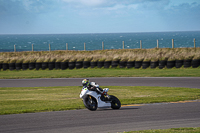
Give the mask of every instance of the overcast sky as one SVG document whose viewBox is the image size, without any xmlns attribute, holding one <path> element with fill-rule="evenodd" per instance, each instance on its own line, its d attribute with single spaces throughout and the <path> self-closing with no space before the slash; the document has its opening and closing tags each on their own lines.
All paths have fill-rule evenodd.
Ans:
<svg viewBox="0 0 200 133">
<path fill-rule="evenodd" d="M 80 33 L 108 33 L 131 32 L 149 32 L 172 31 L 200 31 L 200 0 L 0 0 L 0 34 L 47 34 Z"/>
</svg>

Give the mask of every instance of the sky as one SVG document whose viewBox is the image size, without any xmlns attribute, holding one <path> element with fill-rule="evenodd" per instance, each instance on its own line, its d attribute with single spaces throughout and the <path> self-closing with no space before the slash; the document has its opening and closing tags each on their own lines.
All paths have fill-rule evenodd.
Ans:
<svg viewBox="0 0 200 133">
<path fill-rule="evenodd" d="M 178 31 L 200 31 L 200 0 L 0 0 L 0 34 L 58 34 L 91 33 L 104 33 L 149 32 Z"/>
</svg>

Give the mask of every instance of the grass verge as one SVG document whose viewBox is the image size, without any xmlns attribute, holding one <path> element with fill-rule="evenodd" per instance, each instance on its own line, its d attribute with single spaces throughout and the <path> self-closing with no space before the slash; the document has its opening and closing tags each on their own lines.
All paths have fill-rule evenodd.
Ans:
<svg viewBox="0 0 200 133">
<path fill-rule="evenodd" d="M 25 113 L 36 112 L 57 111 L 66 110 L 81 109 L 85 108 L 83 104 L 81 99 L 79 98 L 79 94 L 82 88 L 81 86 L 68 86 L 64 87 L 15 87 L 17 88 L 9 87 L 0 87 L 0 115 Z M 152 103 L 171 102 L 200 99 L 200 89 L 183 88 L 167 87 L 148 87 L 142 86 L 144 87 L 138 86 L 103 86 L 102 88 L 106 87 L 110 88 L 109 94 L 117 96 L 120 100 L 123 105 L 132 104 Z"/>
<path fill-rule="evenodd" d="M 196 68 L 183 68 L 175 69 L 177 68 L 167 69 L 157 69 L 159 68 L 153 69 L 149 69 L 151 68 L 145 69 L 137 69 L 133 68 L 129 69 L 125 68 L 111 68 L 107 69 L 103 68 L 102 69 L 98 68 L 78 69 L 68 70 L 70 69 L 64 70 L 28 70 L 22 71 L 24 70 L 16 71 L 18 70 L 10 71 L 11 70 L 4 71 L 0 71 L 0 79 L 13 79 L 32 78 L 72 78 L 77 77 L 75 78 L 92 77 L 200 77 L 200 67 Z"/>
<path fill-rule="evenodd" d="M 132 131 L 128 132 L 122 132 L 125 133 L 199 133 L 200 131 L 200 127 L 193 127 L 195 128 L 192 127 L 190 128 L 178 128 L 164 129 L 149 130 Z"/>
</svg>

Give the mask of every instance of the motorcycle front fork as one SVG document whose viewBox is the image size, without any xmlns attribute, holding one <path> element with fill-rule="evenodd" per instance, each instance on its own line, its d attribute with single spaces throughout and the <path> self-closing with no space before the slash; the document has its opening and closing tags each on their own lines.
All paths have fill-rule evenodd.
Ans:
<svg viewBox="0 0 200 133">
<path fill-rule="evenodd" d="M 93 97 L 89 96 L 89 102 L 92 103 L 93 101 L 92 102 L 92 98 Z"/>
</svg>

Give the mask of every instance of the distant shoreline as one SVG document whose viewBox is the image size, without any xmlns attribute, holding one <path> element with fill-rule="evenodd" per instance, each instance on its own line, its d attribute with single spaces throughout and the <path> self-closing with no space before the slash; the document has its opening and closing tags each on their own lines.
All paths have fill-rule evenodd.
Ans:
<svg viewBox="0 0 200 133">
<path fill-rule="evenodd" d="M 128 33 L 162 33 L 167 32 L 165 33 L 169 33 L 173 32 L 171 33 L 176 32 L 200 32 L 200 30 L 195 30 L 193 31 L 156 31 L 142 32 L 114 32 L 100 33 L 14 33 L 16 34 L 8 33 L 6 34 L 0 33 L 0 35 L 61 35 L 74 34 L 78 34 L 76 35 L 81 34 L 119 34 L 123 33 L 121 34 Z"/>
</svg>

